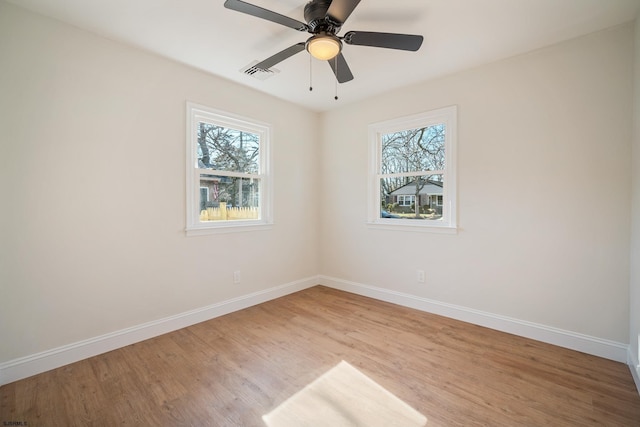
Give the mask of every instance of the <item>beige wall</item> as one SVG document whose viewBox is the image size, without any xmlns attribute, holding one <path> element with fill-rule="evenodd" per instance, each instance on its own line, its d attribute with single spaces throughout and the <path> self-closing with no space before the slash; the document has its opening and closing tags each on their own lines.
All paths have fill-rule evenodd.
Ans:
<svg viewBox="0 0 640 427">
<path fill-rule="evenodd" d="M 318 141 L 317 114 L 207 74 L 76 29 L 0 2 L 0 181 L 2 206 L 0 216 L 0 362 L 36 353 L 319 274 L 317 263 L 316 205 Z M 185 238 L 185 104 L 188 100 L 272 124 L 273 134 L 275 224 L 272 230 Z M 242 270 L 242 283 L 233 285 L 233 270 Z"/>
<path fill-rule="evenodd" d="M 640 333 L 640 25 L 636 19 L 635 34 L 634 105 L 633 116 L 634 128 L 632 148 L 632 216 L 631 261 L 630 318 L 630 353 L 633 365 L 639 365 L 638 355 L 640 351 L 639 337 Z M 640 381 L 637 384 L 640 391 Z M 640 371 L 636 371 L 639 375 L 640 380 Z"/>
<path fill-rule="evenodd" d="M 323 115 L 324 140 L 321 171 L 324 193 L 321 215 L 321 270 L 324 275 L 535 323 L 622 343 L 628 342 L 630 180 L 633 26 L 628 25 L 380 96 Z M 442 107 L 458 105 L 458 235 L 398 232 L 366 227 L 367 124 Z M 416 269 L 426 270 L 426 284 L 416 283 Z"/>
</svg>

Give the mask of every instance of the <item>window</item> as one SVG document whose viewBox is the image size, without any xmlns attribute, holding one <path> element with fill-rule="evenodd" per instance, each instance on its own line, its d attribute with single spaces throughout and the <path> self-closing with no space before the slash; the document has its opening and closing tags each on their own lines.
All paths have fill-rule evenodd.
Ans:
<svg viewBox="0 0 640 427">
<path fill-rule="evenodd" d="M 369 148 L 369 224 L 377 226 L 388 226 L 410 230 L 455 231 L 456 225 L 456 185 L 455 178 L 456 122 L 457 108 L 453 106 L 424 113 L 373 124 L 369 126 L 370 143 Z"/>
<path fill-rule="evenodd" d="M 443 205 L 443 196 L 441 195 L 431 195 L 430 198 L 430 205 L 441 206 Z"/>
<path fill-rule="evenodd" d="M 413 195 L 398 195 L 397 202 L 399 206 L 412 206 L 415 202 L 415 196 Z"/>
<path fill-rule="evenodd" d="M 191 103 L 187 103 L 187 169 L 186 173 L 187 193 L 187 234 L 206 234 L 214 232 L 247 230 L 257 227 L 263 227 L 271 222 L 271 210 L 269 164 L 269 146 L 270 126 Z"/>
</svg>

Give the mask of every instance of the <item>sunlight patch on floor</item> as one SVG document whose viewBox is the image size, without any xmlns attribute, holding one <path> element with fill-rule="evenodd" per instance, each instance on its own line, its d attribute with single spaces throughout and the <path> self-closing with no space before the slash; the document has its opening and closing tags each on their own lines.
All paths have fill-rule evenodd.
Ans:
<svg viewBox="0 0 640 427">
<path fill-rule="evenodd" d="M 272 411 L 262 417 L 268 427 L 310 427 L 321 426 L 344 427 L 366 426 L 370 427 L 383 426 L 422 427 L 426 425 L 427 418 L 345 361 L 340 363 L 306 386 Z"/>
</svg>

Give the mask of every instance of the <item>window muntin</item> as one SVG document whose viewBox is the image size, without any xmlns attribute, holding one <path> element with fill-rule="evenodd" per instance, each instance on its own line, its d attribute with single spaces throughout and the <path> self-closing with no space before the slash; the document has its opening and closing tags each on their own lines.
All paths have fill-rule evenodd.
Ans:
<svg viewBox="0 0 640 427">
<path fill-rule="evenodd" d="M 188 130 L 187 145 L 188 154 L 187 165 L 187 234 L 202 234 L 221 230 L 230 231 L 245 230 L 249 227 L 262 226 L 271 223 L 271 203 L 269 195 L 269 144 L 270 128 L 266 125 L 194 104 L 187 103 L 187 126 Z"/>
<path fill-rule="evenodd" d="M 442 109 L 370 125 L 370 176 L 369 223 L 375 225 L 386 225 L 429 228 L 450 229 L 455 230 L 456 222 L 455 173 L 456 107 L 448 107 Z"/>
</svg>

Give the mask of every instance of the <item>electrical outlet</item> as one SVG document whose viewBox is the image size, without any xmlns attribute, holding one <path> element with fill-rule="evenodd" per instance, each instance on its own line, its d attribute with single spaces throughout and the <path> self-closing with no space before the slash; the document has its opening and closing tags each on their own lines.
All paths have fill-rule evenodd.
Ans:
<svg viewBox="0 0 640 427">
<path fill-rule="evenodd" d="M 234 284 L 237 284 L 241 282 L 241 274 L 239 270 L 235 271 L 234 270 L 233 276 L 233 280 Z"/>
<path fill-rule="evenodd" d="M 421 283 L 425 283 L 425 274 L 424 270 L 417 270 L 416 272 L 417 282 Z"/>
</svg>

